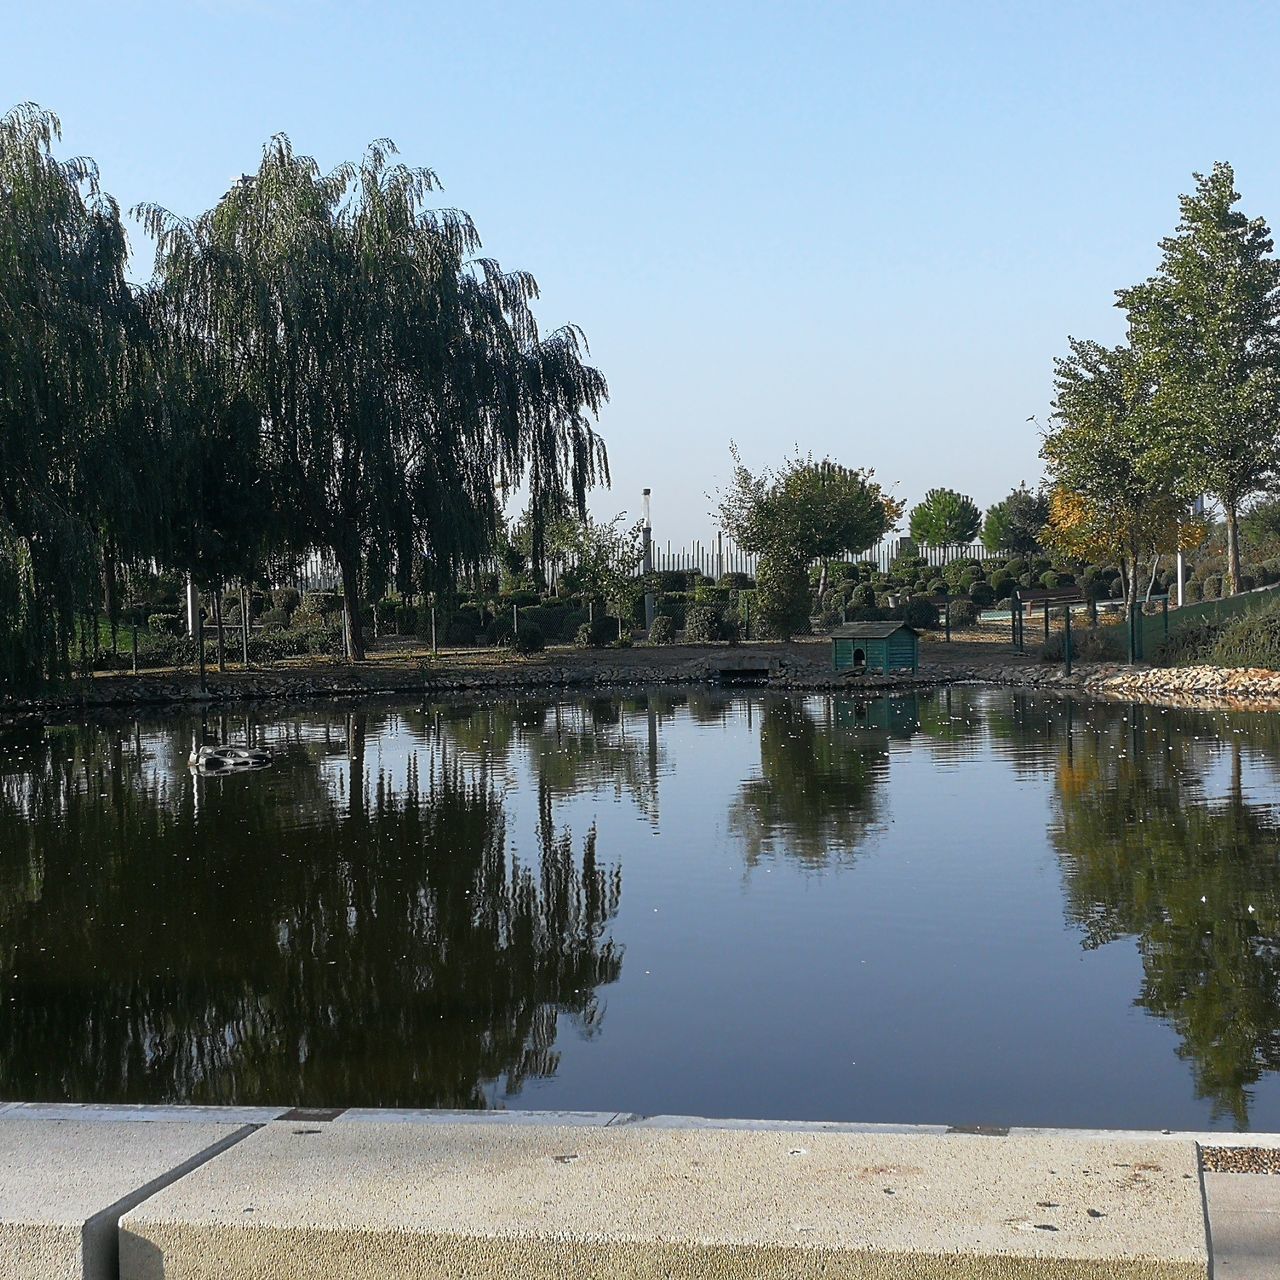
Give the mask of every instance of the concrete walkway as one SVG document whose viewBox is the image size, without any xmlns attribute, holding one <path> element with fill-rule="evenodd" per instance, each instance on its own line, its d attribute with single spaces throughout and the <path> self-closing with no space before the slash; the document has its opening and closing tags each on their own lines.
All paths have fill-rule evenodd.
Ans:
<svg viewBox="0 0 1280 1280">
<path fill-rule="evenodd" d="M 1184 1280 L 1280 1278 L 1280 1176 L 1200 1172 L 1199 1145 L 1280 1147 L 1280 1135 L 1160 1134 L 728 1121 L 606 1113 L 480 1113 L 252 1108 L 99 1107 L 0 1105 L 0 1280 L 159 1280 L 402 1276 L 410 1280 L 595 1278 L 734 1280 L 765 1275 L 791 1280 L 857 1275 L 870 1280 Z"/>
</svg>

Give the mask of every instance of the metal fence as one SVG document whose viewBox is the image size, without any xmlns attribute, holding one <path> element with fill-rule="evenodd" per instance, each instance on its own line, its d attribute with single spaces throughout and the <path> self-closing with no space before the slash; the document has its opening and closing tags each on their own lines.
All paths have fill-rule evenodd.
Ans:
<svg viewBox="0 0 1280 1280">
<path fill-rule="evenodd" d="M 650 542 L 651 569 L 658 572 L 674 571 L 697 572 L 708 578 L 717 580 L 729 572 L 756 577 L 759 557 L 740 548 L 728 534 L 717 532 L 705 541 L 697 539 L 681 544 Z M 916 544 L 906 538 L 894 537 L 848 558 L 854 561 L 872 561 L 880 572 L 887 572 L 891 564 L 901 554 L 921 555 L 931 567 L 939 567 L 955 559 L 968 558 L 984 559 L 990 554 L 978 543 L 936 547 Z M 273 587 L 293 587 L 301 592 L 341 590 L 339 567 L 329 553 L 315 549 L 304 556 L 276 567 L 269 576 Z M 573 562 L 570 558 L 548 566 L 548 576 L 553 583 Z M 498 561 L 491 561 L 481 566 L 481 572 L 490 574 L 499 572 Z"/>
</svg>

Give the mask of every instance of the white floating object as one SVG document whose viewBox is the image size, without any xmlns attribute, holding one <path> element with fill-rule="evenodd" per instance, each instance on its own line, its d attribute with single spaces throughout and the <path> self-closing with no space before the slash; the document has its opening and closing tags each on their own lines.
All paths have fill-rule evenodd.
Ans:
<svg viewBox="0 0 1280 1280">
<path fill-rule="evenodd" d="M 190 766 L 202 773 L 227 773 L 248 771 L 269 767 L 274 761 L 273 751 L 266 747 L 242 747 L 225 745 L 193 748 L 189 761 Z"/>
</svg>

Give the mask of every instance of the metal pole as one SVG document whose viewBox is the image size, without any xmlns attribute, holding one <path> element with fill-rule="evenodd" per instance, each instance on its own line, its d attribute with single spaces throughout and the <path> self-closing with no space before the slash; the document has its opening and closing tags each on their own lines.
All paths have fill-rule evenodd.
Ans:
<svg viewBox="0 0 1280 1280">
<path fill-rule="evenodd" d="M 1065 675 L 1070 676 L 1072 672 L 1072 644 L 1071 621 L 1071 610 L 1069 602 L 1066 607 L 1064 641 L 1064 661 Z"/>
<path fill-rule="evenodd" d="M 1050 615 L 1049 602 L 1046 600 L 1041 602 L 1044 616 L 1044 643 L 1047 645 L 1050 639 Z"/>
<path fill-rule="evenodd" d="M 1169 637 L 1169 602 L 1167 592 L 1163 601 L 1162 613 L 1163 615 L 1163 634 L 1166 642 Z M 1179 580 L 1179 590 L 1182 584 Z"/>
<path fill-rule="evenodd" d="M 437 653 L 436 614 L 436 607 L 434 602 L 430 605 L 431 623 L 431 637 L 432 653 L 434 657 Z"/>
<path fill-rule="evenodd" d="M 950 597 L 944 601 L 944 633 L 945 641 L 949 643 L 951 640 Z"/>
<path fill-rule="evenodd" d="M 1184 560 L 1183 553 L 1180 548 L 1176 554 L 1176 601 L 1178 609 L 1184 606 Z M 1167 598 L 1166 600 L 1166 613 L 1167 611 Z"/>
<path fill-rule="evenodd" d="M 1018 599 L 1017 592 L 1015 591 L 1011 593 L 1010 602 L 1011 640 L 1012 647 L 1016 648 L 1018 645 L 1018 629 L 1017 625 L 1018 605 Z"/>
</svg>

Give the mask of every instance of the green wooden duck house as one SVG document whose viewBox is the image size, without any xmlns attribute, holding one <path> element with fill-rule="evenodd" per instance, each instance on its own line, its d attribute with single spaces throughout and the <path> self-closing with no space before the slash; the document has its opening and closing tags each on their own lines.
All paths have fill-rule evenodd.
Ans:
<svg viewBox="0 0 1280 1280">
<path fill-rule="evenodd" d="M 900 621 L 846 623 L 831 631 L 834 670 L 852 672 L 864 671 L 885 674 L 903 670 L 918 671 L 919 632 Z"/>
</svg>

